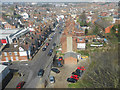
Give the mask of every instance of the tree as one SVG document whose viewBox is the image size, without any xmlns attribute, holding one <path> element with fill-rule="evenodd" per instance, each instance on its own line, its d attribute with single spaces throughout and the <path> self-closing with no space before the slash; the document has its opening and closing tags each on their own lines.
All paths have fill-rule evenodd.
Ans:
<svg viewBox="0 0 120 90">
<path fill-rule="evenodd" d="M 88 29 L 85 29 L 85 35 L 89 34 L 88 33 Z"/>
<path fill-rule="evenodd" d="M 94 31 L 93 29 L 93 34 L 98 34 L 98 26 L 95 26 Z"/>
</svg>

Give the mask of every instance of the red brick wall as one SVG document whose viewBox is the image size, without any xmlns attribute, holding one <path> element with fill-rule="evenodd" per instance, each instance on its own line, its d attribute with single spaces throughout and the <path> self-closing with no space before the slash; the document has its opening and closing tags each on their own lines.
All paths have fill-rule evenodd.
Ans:
<svg viewBox="0 0 120 90">
<path fill-rule="evenodd" d="M 64 35 L 61 39 L 62 49 L 62 53 L 65 53 L 67 50 L 67 41 L 65 36 Z"/>
<path fill-rule="evenodd" d="M 27 57 L 28 56 L 19 56 L 19 55 L 18 51 L 16 56 L 14 52 L 10 52 L 13 54 L 9 55 L 9 52 L 7 52 L 7 56 L 4 55 L 4 52 L 2 52 L 2 60 L 0 61 L 6 61 L 6 57 L 8 57 L 8 60 L 11 60 L 11 57 L 13 57 L 13 61 L 28 60 Z M 16 60 L 16 57 L 18 57 L 18 60 Z"/>
<path fill-rule="evenodd" d="M 77 49 L 77 47 L 76 38 L 73 38 L 73 51 L 76 51 Z"/>
<path fill-rule="evenodd" d="M 64 64 L 77 64 L 77 59 L 72 57 L 69 57 L 64 59 Z"/>
</svg>

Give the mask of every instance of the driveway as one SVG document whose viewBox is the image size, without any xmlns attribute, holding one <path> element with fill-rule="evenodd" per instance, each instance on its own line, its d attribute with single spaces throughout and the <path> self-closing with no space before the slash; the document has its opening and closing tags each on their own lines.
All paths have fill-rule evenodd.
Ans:
<svg viewBox="0 0 120 90">
<path fill-rule="evenodd" d="M 54 76 L 55 78 L 55 83 L 53 84 L 50 83 L 50 81 L 47 87 L 48 88 L 68 88 L 68 84 L 70 83 L 67 82 L 67 78 L 71 76 L 73 71 L 75 71 L 78 66 L 83 66 L 87 67 L 88 65 L 88 60 L 87 60 L 83 59 L 85 60 L 79 61 L 80 62 L 76 65 L 72 64 L 74 65 L 65 65 L 62 67 L 57 69 L 61 70 L 59 71 L 61 72 L 57 74 L 52 71 L 51 72 L 50 76 Z"/>
</svg>

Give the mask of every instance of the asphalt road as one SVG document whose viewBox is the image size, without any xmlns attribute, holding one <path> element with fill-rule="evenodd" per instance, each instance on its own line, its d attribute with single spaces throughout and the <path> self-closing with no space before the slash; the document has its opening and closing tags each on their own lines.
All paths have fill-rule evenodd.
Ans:
<svg viewBox="0 0 120 90">
<path fill-rule="evenodd" d="M 56 42 L 56 46 L 59 42 L 60 40 L 60 33 L 59 33 L 61 29 L 60 28 L 62 28 L 61 26 L 59 29 L 58 27 L 55 32 L 57 33 L 55 34 L 54 35 L 54 36 L 52 40 L 50 42 L 49 40 L 49 45 L 46 50 L 47 51 L 42 51 L 40 50 L 36 55 L 31 62 L 28 63 L 28 68 L 29 66 L 30 72 L 28 78 L 26 82 L 26 85 L 23 87 L 30 88 L 31 87 L 32 89 L 32 85 L 36 83 L 34 82 L 38 82 L 35 80 L 39 80 L 35 78 L 38 78 L 38 73 L 40 69 L 44 69 L 47 63 L 47 61 L 48 63 L 50 59 L 51 61 L 50 57 L 52 57 L 47 55 L 50 49 L 52 48 L 54 42 L 55 44 Z"/>
</svg>

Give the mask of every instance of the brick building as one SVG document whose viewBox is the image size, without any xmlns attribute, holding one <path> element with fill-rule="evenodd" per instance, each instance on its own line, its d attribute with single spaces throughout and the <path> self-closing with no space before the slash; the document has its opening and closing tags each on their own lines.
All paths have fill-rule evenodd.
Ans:
<svg viewBox="0 0 120 90">
<path fill-rule="evenodd" d="M 66 27 L 62 34 L 61 41 L 62 49 L 62 53 L 76 51 L 78 49 L 77 46 L 78 43 L 84 43 L 82 42 L 77 42 L 79 37 L 84 36 L 85 35 L 85 31 L 81 28 L 79 24 L 74 22 L 75 21 L 71 19 L 73 18 L 68 18 L 68 20 L 66 22 Z"/>
<path fill-rule="evenodd" d="M 77 54 L 73 52 L 69 52 L 65 53 L 65 54 L 63 58 L 64 58 L 64 64 L 77 64 L 78 60 L 77 58 Z"/>
<path fill-rule="evenodd" d="M 111 24 L 107 21 L 100 19 L 99 19 L 95 21 L 95 25 L 99 27 L 104 33 L 110 33 L 110 31 L 113 26 L 112 24 Z"/>
<path fill-rule="evenodd" d="M 9 62 L 9 60 L 14 61 L 27 61 L 30 57 L 30 51 L 27 46 L 20 45 L 16 44 L 8 44 L 3 48 L 2 53 L 2 58 L 1 62 Z"/>
</svg>

